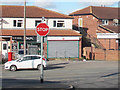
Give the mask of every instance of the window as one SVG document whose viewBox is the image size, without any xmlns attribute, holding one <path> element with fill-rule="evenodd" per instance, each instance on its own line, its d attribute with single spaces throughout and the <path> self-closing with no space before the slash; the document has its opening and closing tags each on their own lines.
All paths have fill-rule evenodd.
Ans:
<svg viewBox="0 0 120 90">
<path fill-rule="evenodd" d="M 16 27 L 16 20 L 13 20 L 13 26 Z"/>
<path fill-rule="evenodd" d="M 22 27 L 23 20 L 13 20 L 13 26 L 16 27 Z"/>
<path fill-rule="evenodd" d="M 36 20 L 35 23 L 35 27 L 41 23 L 43 21 L 39 20 Z"/>
<path fill-rule="evenodd" d="M 78 20 L 78 25 L 79 27 L 83 27 L 83 20 L 84 19 L 80 18 Z"/>
<path fill-rule="evenodd" d="M 65 27 L 65 25 L 64 21 L 60 20 L 58 21 L 53 21 L 53 27 Z"/>
<path fill-rule="evenodd" d="M 40 59 L 40 57 L 36 56 L 32 56 L 32 59 Z"/>
<path fill-rule="evenodd" d="M 22 60 L 26 61 L 27 60 L 31 60 L 31 56 L 26 56 L 28 57 L 23 57 L 23 59 Z"/>
<path fill-rule="evenodd" d="M 118 48 L 120 51 L 120 38 L 118 41 Z"/>
<path fill-rule="evenodd" d="M 17 27 L 22 27 L 22 20 L 18 20 L 17 25 Z"/>
<path fill-rule="evenodd" d="M 6 50 L 7 48 L 7 44 L 3 44 L 3 50 Z"/>
<path fill-rule="evenodd" d="M 56 27 L 56 21 L 53 21 L 53 27 Z"/>
<path fill-rule="evenodd" d="M 102 20 L 102 25 L 108 25 L 109 20 Z"/>
</svg>

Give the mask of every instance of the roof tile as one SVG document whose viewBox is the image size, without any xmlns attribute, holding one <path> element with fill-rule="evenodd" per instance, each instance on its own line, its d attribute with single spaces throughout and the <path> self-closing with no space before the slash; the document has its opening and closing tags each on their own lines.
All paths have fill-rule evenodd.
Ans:
<svg viewBox="0 0 120 90">
<path fill-rule="evenodd" d="M 98 18 L 101 19 L 120 19 L 120 17 L 118 17 L 118 13 L 120 9 L 119 8 L 107 7 L 102 7 L 94 6 L 90 6 L 88 7 L 87 7 L 83 9 L 76 11 L 70 14 L 70 16 L 79 14 L 83 15 L 81 14 L 92 14 Z"/>
<path fill-rule="evenodd" d="M 73 30 L 50 30 L 49 34 L 47 35 L 50 36 L 80 36 L 82 35 L 77 32 Z M 1 34 L 0 32 L 0 35 L 5 36 L 23 36 L 24 34 L 24 30 L 12 30 L 4 29 L 3 29 Z M 26 36 L 36 36 L 37 35 L 35 30 L 26 30 Z"/>
<path fill-rule="evenodd" d="M 73 18 L 73 17 L 63 14 L 53 11 L 49 10 L 34 6 L 26 6 L 26 17 L 33 18 L 38 18 L 39 17 L 40 18 L 44 16 L 44 17 L 49 18 Z M 0 6 L 1 8 L 2 6 L 2 17 L 24 17 L 24 6 L 15 6 L 4 5 Z"/>
</svg>

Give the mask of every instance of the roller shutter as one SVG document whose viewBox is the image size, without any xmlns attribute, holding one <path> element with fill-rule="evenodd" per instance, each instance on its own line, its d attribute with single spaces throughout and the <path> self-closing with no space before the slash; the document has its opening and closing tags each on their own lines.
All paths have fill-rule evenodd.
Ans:
<svg viewBox="0 0 120 90">
<path fill-rule="evenodd" d="M 77 41 L 48 41 L 48 58 L 67 58 L 71 57 L 78 58 L 79 56 L 78 57 L 79 51 L 79 42 Z"/>
</svg>

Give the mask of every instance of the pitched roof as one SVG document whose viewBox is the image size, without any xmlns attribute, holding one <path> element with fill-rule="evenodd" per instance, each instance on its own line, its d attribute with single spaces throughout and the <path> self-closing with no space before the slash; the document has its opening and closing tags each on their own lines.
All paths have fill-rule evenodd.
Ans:
<svg viewBox="0 0 120 90">
<path fill-rule="evenodd" d="M 80 36 L 82 35 L 73 30 L 50 30 L 50 31 L 48 35 L 49 36 Z M 5 36 L 23 36 L 24 34 L 24 30 L 12 30 L 4 29 L 3 29 L 1 34 L 0 32 L 0 35 Z M 26 30 L 26 36 L 36 36 L 37 35 L 35 30 Z"/>
<path fill-rule="evenodd" d="M 73 18 L 73 17 L 63 14 L 53 11 L 49 10 L 34 6 L 26 6 L 26 17 L 33 18 L 38 18 L 42 17 L 51 18 Z M 20 17 L 24 17 L 24 6 L 15 6 L 3 5 L 1 6 L 0 7 L 1 9 L 2 7 L 2 13 L 1 11 L 0 15 L 2 15 L 2 17 L 14 17 L 19 18 Z"/>
<path fill-rule="evenodd" d="M 87 7 L 83 9 L 76 11 L 68 15 L 71 15 L 69 16 L 76 15 L 82 15 L 91 14 L 100 19 L 120 19 L 120 17 L 118 17 L 119 8 L 107 7 L 102 7 L 94 6 L 91 6 Z"/>
<path fill-rule="evenodd" d="M 111 25 L 113 26 L 109 25 L 103 25 L 105 26 L 101 25 L 99 27 L 104 29 L 105 30 L 106 30 L 112 33 L 120 33 L 120 29 L 119 31 L 120 27 L 120 26 L 115 26 Z"/>
<path fill-rule="evenodd" d="M 2 29 L 2 33 L 0 33 L 0 35 L 5 36 L 23 36 L 24 34 L 24 30 L 20 30 L 12 29 Z M 26 30 L 26 36 L 36 36 L 36 34 L 35 30 Z"/>
</svg>

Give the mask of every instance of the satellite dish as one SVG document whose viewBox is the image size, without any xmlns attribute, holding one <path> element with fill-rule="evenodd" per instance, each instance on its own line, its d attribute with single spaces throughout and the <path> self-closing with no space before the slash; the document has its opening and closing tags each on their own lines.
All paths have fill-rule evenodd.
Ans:
<svg viewBox="0 0 120 90">
<path fill-rule="evenodd" d="M 118 23 L 120 21 L 117 19 L 113 19 L 113 22 Z"/>
</svg>

